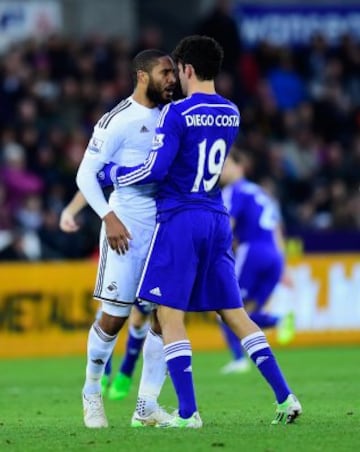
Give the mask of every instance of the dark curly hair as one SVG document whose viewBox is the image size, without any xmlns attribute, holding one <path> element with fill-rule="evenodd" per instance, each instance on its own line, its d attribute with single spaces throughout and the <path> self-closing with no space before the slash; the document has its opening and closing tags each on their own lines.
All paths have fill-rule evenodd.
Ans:
<svg viewBox="0 0 360 452">
<path fill-rule="evenodd" d="M 212 80 L 220 73 L 224 53 L 222 48 L 216 40 L 208 36 L 194 35 L 193 36 L 189 36 L 181 40 L 172 53 L 172 57 L 177 65 L 179 63 L 183 65 L 188 64 L 192 65 L 199 80 Z"/>
</svg>

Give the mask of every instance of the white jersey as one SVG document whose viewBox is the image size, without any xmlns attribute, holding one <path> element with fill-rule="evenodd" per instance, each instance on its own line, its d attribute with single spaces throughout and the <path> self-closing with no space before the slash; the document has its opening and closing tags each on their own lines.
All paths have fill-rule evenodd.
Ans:
<svg viewBox="0 0 360 452">
<path fill-rule="evenodd" d="M 136 291 L 145 261 L 155 225 L 156 209 L 154 194 L 155 188 L 154 184 L 142 185 L 137 185 L 121 188 L 115 188 L 107 202 L 96 176 L 99 171 L 106 163 L 113 162 L 122 166 L 133 166 L 143 162 L 151 149 L 152 141 L 160 112 L 158 108 L 148 108 L 136 102 L 130 96 L 105 115 L 97 122 L 77 174 L 77 183 L 89 204 L 102 219 L 111 209 L 125 225 L 132 236 L 129 251 L 124 255 L 120 255 L 110 248 L 106 236 L 103 223 L 100 236 L 100 252 L 97 276 L 94 293 L 94 298 L 103 301 L 102 309 L 110 315 L 121 316 L 127 316 L 135 299 Z"/>
<path fill-rule="evenodd" d="M 112 110 L 104 115 L 96 125 L 88 145 L 78 172 L 77 181 L 80 188 L 90 205 L 102 219 L 111 209 L 117 212 L 126 212 L 129 216 L 138 218 L 140 221 L 142 215 L 150 214 L 155 215 L 155 203 L 154 196 L 155 188 L 154 184 L 136 185 L 115 189 L 107 203 L 98 182 L 94 179 L 97 173 L 106 163 L 113 162 L 121 166 L 132 166 L 142 163 L 146 158 L 151 148 L 156 125 L 160 112 L 159 108 L 148 108 L 138 103 L 130 96 L 121 102 Z"/>
</svg>

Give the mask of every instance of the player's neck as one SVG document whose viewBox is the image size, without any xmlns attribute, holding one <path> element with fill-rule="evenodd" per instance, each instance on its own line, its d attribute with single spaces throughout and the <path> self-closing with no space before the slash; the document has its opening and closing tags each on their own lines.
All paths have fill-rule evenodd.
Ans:
<svg viewBox="0 0 360 452">
<path fill-rule="evenodd" d="M 146 96 L 147 95 L 139 90 L 135 89 L 132 95 L 132 99 L 133 98 L 135 102 L 148 108 L 153 108 L 157 105 Z"/>
<path fill-rule="evenodd" d="M 213 80 L 209 81 L 201 81 L 195 80 L 188 84 L 188 90 L 187 94 L 190 95 L 195 93 L 212 94 L 216 94 L 215 86 Z"/>
</svg>

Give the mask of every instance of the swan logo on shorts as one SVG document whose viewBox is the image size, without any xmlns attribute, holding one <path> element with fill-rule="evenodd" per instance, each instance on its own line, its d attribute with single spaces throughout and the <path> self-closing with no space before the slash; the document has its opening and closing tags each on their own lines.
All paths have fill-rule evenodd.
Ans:
<svg viewBox="0 0 360 452">
<path fill-rule="evenodd" d="M 106 292 L 112 295 L 114 295 L 114 292 L 117 292 L 117 286 L 116 282 L 112 281 L 106 288 Z"/>
<path fill-rule="evenodd" d="M 88 148 L 88 149 L 91 154 L 95 154 L 100 152 L 102 147 L 104 143 L 104 140 L 102 140 L 94 136 L 93 136 L 89 143 Z"/>
</svg>

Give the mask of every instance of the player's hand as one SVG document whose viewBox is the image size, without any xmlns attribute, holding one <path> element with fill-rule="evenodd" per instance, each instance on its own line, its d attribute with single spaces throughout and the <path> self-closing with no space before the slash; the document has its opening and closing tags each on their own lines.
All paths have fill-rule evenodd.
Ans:
<svg viewBox="0 0 360 452">
<path fill-rule="evenodd" d="M 60 218 L 59 225 L 60 229 L 64 232 L 71 233 L 78 231 L 80 227 L 76 222 L 73 214 L 70 212 L 65 208 L 62 212 Z"/>
<path fill-rule="evenodd" d="M 119 254 L 125 254 L 129 249 L 129 241 L 133 238 L 125 226 L 115 214 L 115 213 L 111 211 L 103 218 L 105 225 L 106 234 L 109 245 L 112 250 Z"/>
</svg>

